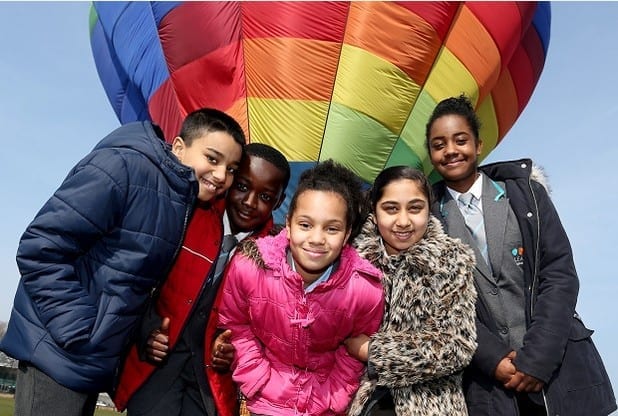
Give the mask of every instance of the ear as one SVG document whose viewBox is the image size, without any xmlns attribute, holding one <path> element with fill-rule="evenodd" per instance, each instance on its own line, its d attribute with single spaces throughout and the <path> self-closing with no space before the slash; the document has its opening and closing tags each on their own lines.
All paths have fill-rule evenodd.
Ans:
<svg viewBox="0 0 618 416">
<path fill-rule="evenodd" d="M 181 162 L 182 160 L 182 156 L 186 147 L 184 140 L 179 136 L 177 136 L 173 139 L 171 147 L 172 148 L 172 152 Z"/>
<path fill-rule="evenodd" d="M 285 222 L 285 227 L 288 241 L 289 239 L 290 241 L 290 230 L 291 228 L 290 223 L 290 219 L 289 215 L 286 215 Z"/>
<path fill-rule="evenodd" d="M 479 138 L 478 140 L 476 152 L 476 155 L 479 156 L 481 155 L 483 146 L 483 141 Z"/>
<path fill-rule="evenodd" d="M 345 243 L 343 244 L 348 244 L 352 229 L 350 227 L 346 233 L 345 239 L 344 241 Z"/>
<path fill-rule="evenodd" d="M 279 199 L 275 205 L 274 204 L 273 211 L 274 211 L 278 209 L 281 205 L 285 199 L 286 197 L 286 196 L 285 192 L 282 192 L 279 198 Z"/>
</svg>

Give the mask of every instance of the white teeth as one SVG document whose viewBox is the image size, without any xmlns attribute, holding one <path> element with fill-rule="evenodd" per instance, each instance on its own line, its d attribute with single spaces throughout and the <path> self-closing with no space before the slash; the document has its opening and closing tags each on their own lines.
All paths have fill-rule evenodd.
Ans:
<svg viewBox="0 0 618 416">
<path fill-rule="evenodd" d="M 217 187 L 213 184 L 210 182 L 206 180 L 202 179 L 202 182 L 207 189 L 213 192 L 216 191 Z"/>
</svg>

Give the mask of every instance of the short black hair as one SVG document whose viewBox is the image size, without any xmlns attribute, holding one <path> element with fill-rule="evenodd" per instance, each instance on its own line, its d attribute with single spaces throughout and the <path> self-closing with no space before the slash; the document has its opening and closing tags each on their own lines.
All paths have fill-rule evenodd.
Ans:
<svg viewBox="0 0 618 416">
<path fill-rule="evenodd" d="M 440 117 L 448 115 L 458 115 L 465 118 L 474 136 L 475 142 L 479 143 L 479 133 L 481 126 L 480 121 L 469 98 L 464 94 L 462 94 L 458 97 L 450 97 L 439 102 L 433 111 L 426 125 L 426 142 L 425 142 L 428 152 L 430 149 L 430 131 L 433 124 Z"/>
<path fill-rule="evenodd" d="M 289 219 L 295 211 L 298 198 L 303 192 L 311 190 L 333 192 L 341 196 L 346 204 L 346 228 L 351 230 L 349 242 L 359 233 L 362 223 L 361 209 L 363 205 L 362 181 L 354 172 L 340 164 L 331 159 L 317 163 L 314 167 L 304 171 L 301 175 L 298 186 L 290 202 L 288 214 Z"/>
<path fill-rule="evenodd" d="M 286 190 L 291 174 L 290 166 L 287 159 L 285 157 L 280 151 L 273 147 L 262 143 L 249 143 L 244 148 L 244 154 L 257 157 L 267 161 L 273 165 L 284 174 L 284 179 L 282 189 Z"/>
<path fill-rule="evenodd" d="M 187 146 L 191 145 L 193 140 L 209 132 L 225 132 L 232 136 L 234 140 L 242 146 L 246 144 L 245 134 L 237 121 L 226 113 L 212 108 L 203 108 L 194 111 L 186 116 L 183 122 L 179 135 L 183 140 Z"/>
</svg>

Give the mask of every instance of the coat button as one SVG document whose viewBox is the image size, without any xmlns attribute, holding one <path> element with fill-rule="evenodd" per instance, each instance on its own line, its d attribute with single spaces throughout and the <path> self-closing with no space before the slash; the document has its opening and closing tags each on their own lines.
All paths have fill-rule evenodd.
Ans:
<svg viewBox="0 0 618 416">
<path fill-rule="evenodd" d="M 509 332 L 508 327 L 502 327 L 500 330 L 501 333 L 503 334 L 507 334 Z"/>
<path fill-rule="evenodd" d="M 527 168 L 527 164 L 525 163 L 523 163 L 519 166 L 522 166 L 520 167 L 524 169 Z"/>
<path fill-rule="evenodd" d="M 533 213 L 531 212 L 529 212 L 525 215 L 529 218 L 531 218 L 533 215 Z"/>
<path fill-rule="evenodd" d="M 498 289 L 496 288 L 492 288 L 490 292 L 490 294 L 495 295 L 499 294 L 498 293 Z"/>
</svg>

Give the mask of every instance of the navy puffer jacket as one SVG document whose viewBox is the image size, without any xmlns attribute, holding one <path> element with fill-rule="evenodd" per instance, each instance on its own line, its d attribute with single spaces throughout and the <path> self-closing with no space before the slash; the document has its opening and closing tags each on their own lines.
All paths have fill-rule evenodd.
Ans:
<svg viewBox="0 0 618 416">
<path fill-rule="evenodd" d="M 26 230 L 19 244 L 17 262 L 21 275 L 7 332 L 0 344 L 0 350 L 13 357 L 30 363 L 69 389 L 87 392 L 105 391 L 111 388 L 114 372 L 134 326 L 151 291 L 166 274 L 179 248 L 196 196 L 197 186 L 192 169 L 180 164 L 149 122 L 137 122 L 120 127 L 105 138 L 81 161 L 72 169 L 60 187 L 46 203 Z"/>
</svg>

